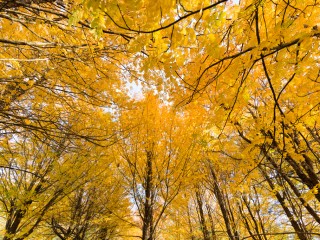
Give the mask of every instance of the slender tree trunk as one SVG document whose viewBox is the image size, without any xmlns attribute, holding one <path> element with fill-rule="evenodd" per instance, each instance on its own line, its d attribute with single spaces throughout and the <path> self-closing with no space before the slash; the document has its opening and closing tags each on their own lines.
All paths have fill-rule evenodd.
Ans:
<svg viewBox="0 0 320 240">
<path fill-rule="evenodd" d="M 19 224 L 20 226 L 21 221 L 25 214 L 25 211 L 24 211 L 20 209 L 12 209 L 12 212 L 10 213 L 9 220 L 8 218 L 6 224 L 5 228 L 6 232 L 4 237 L 3 240 L 12 240 L 17 231 Z"/>
<path fill-rule="evenodd" d="M 215 172 L 212 166 L 210 164 L 210 171 L 213 179 L 214 193 L 218 201 L 219 206 L 221 210 L 226 228 L 227 233 L 229 237 L 229 239 L 234 240 L 240 240 L 238 232 L 235 228 L 234 224 L 228 213 L 228 206 L 225 200 L 222 192 L 220 189 Z"/>
<path fill-rule="evenodd" d="M 152 180 L 153 176 L 152 163 L 152 153 L 148 151 L 147 152 L 146 175 L 145 182 L 145 195 L 144 212 L 143 221 L 142 236 L 142 240 L 153 240 L 153 212 L 152 193 L 153 187 Z"/>
<path fill-rule="evenodd" d="M 188 218 L 189 228 L 191 239 L 191 240 L 195 240 L 195 237 L 193 233 L 193 229 L 191 219 L 190 210 L 188 205 L 187 215 L 188 213 Z"/>
<path fill-rule="evenodd" d="M 217 240 L 216 232 L 215 230 L 215 226 L 212 215 L 211 209 L 209 203 L 206 203 L 207 213 L 208 211 L 208 217 L 210 222 L 211 234 L 211 239 L 213 240 Z"/>
<path fill-rule="evenodd" d="M 201 230 L 203 235 L 203 239 L 206 240 L 210 240 L 206 222 L 203 209 L 203 202 L 202 198 L 198 189 L 196 191 L 196 198 L 199 212 L 200 222 Z"/>
<path fill-rule="evenodd" d="M 277 191 L 276 192 L 274 184 L 265 171 L 261 166 L 260 169 L 263 175 L 267 181 L 272 190 L 275 191 L 275 195 L 285 213 L 289 220 L 297 235 L 300 240 L 308 240 L 311 238 L 308 238 L 303 228 L 301 228 L 299 224 L 295 219 L 289 208 L 287 206 L 285 202 L 285 198 Z"/>
</svg>

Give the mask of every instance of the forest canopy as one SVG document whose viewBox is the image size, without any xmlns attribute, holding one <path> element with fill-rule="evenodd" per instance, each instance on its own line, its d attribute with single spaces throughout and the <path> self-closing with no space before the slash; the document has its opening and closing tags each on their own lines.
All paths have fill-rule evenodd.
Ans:
<svg viewBox="0 0 320 240">
<path fill-rule="evenodd" d="M 79 240 L 135 239 L 150 240 L 164 239 L 217 240 L 221 239 L 242 240 L 296 239 L 305 240 L 318 239 L 320 235 L 320 68 L 320 0 L 118 0 L 0 0 L 0 239 L 7 240 L 42 239 Z"/>
</svg>

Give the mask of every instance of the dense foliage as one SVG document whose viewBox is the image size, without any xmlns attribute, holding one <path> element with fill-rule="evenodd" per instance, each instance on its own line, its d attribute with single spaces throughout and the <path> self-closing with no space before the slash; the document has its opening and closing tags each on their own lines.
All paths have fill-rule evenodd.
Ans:
<svg viewBox="0 0 320 240">
<path fill-rule="evenodd" d="M 0 228 L 0 238 L 5 240 L 46 239 L 76 240 L 137 239 L 147 240 L 164 239 L 216 240 L 318 239 L 320 235 L 320 61 L 320 2 L 316 0 L 161 0 L 0 0 Z"/>
</svg>

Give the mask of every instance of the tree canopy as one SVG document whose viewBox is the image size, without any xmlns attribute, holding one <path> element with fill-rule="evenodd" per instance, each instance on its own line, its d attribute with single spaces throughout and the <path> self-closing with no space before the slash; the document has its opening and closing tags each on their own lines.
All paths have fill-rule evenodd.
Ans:
<svg viewBox="0 0 320 240">
<path fill-rule="evenodd" d="M 240 240 L 297 239 L 306 240 L 319 238 L 320 226 L 320 94 L 320 45 L 320 2 L 316 0 L 167 0 L 159 1 L 143 0 L 0 0 L 0 228 L 0 238 L 6 240 L 41 239 L 100 239 L 140 239 L 144 240 L 167 239 L 214 240 L 223 239 Z"/>
</svg>

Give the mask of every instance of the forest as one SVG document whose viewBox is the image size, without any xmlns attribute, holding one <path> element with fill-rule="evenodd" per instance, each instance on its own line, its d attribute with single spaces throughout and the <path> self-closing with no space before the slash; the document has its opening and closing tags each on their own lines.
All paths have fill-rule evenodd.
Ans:
<svg viewBox="0 0 320 240">
<path fill-rule="evenodd" d="M 320 240 L 320 0 L 0 0 L 0 240 L 287 240 Z"/>
</svg>

